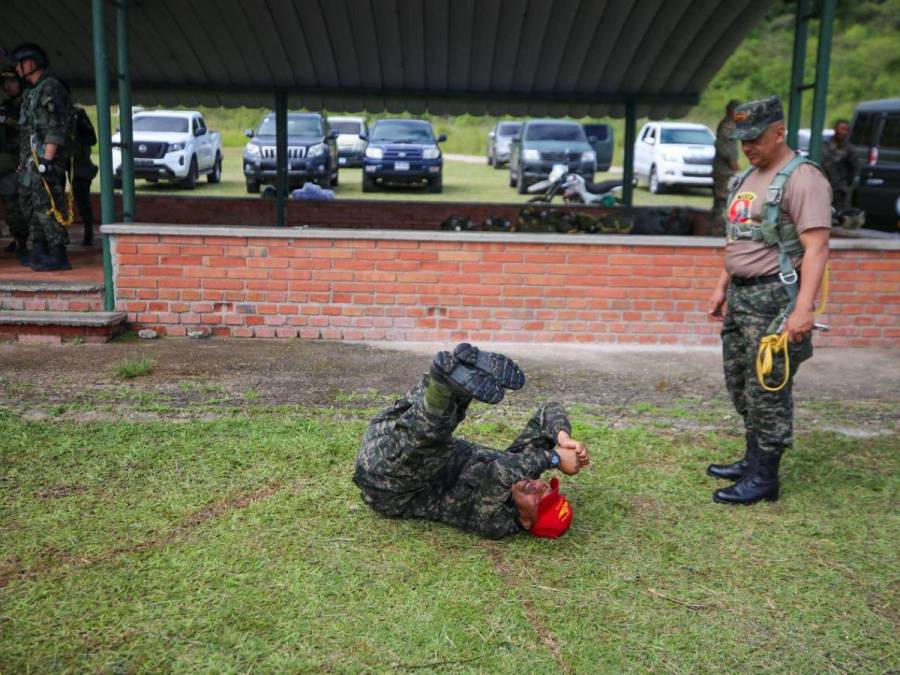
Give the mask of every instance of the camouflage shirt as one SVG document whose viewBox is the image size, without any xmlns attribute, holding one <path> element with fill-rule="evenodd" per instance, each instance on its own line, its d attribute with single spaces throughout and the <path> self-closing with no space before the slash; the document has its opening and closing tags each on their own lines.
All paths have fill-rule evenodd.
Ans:
<svg viewBox="0 0 900 675">
<path fill-rule="evenodd" d="M 21 102 L 21 97 L 4 99 L 0 105 L 0 175 L 8 173 L 15 170 L 19 162 L 19 155 L 20 133 L 19 122 Z"/>
<path fill-rule="evenodd" d="M 98 170 L 91 157 L 91 149 L 97 142 L 96 132 L 86 112 L 83 108 L 76 106 L 73 111 L 72 120 L 72 133 L 71 154 L 74 160 L 74 174 L 76 178 L 87 179 L 93 179 Z"/>
<path fill-rule="evenodd" d="M 422 382 L 406 396 L 374 418 L 364 437 L 353 480 L 361 489 L 364 501 L 375 510 L 389 517 L 424 518 L 441 522 L 496 540 L 523 531 L 511 495 L 511 485 L 520 480 L 537 478 L 550 467 L 559 430 L 571 431 L 564 409 L 557 403 L 545 403 L 531 419 L 523 432 L 506 451 L 499 451 L 451 436 L 453 430 L 465 416 L 467 401 L 452 405 L 446 416 L 439 419 L 426 411 L 421 401 L 427 379 Z"/>
<path fill-rule="evenodd" d="M 737 142 L 731 139 L 730 135 L 735 126 L 730 117 L 726 116 L 720 122 L 716 130 L 715 153 L 713 168 L 714 173 L 729 176 L 734 173 L 732 166 L 732 162 L 738 161 L 738 151 Z"/>
<path fill-rule="evenodd" d="M 846 141 L 840 145 L 831 140 L 825 144 L 823 148 L 821 165 L 834 192 L 842 191 L 846 192 L 850 187 L 856 175 L 858 167 L 858 161 L 851 145 Z"/>
<path fill-rule="evenodd" d="M 42 158 L 45 144 L 54 144 L 58 147 L 54 160 L 62 164 L 67 158 L 68 149 L 67 144 L 71 130 L 72 100 L 70 94 L 58 80 L 50 76 L 44 75 L 32 86 L 24 91 L 20 117 L 21 131 L 20 158 L 24 162 L 31 154 L 33 140 L 35 152 Z"/>
</svg>

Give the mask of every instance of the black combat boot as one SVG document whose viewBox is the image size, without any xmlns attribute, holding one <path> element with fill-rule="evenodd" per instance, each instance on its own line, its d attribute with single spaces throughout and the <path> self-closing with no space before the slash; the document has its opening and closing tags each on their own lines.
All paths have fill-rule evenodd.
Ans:
<svg viewBox="0 0 900 675">
<path fill-rule="evenodd" d="M 36 271 L 56 271 L 71 270 L 72 268 L 67 256 L 65 245 L 56 245 L 51 249 L 49 253 L 42 261 L 38 262 L 32 261 L 31 268 Z M 37 243 L 34 247 L 37 248 Z"/>
<path fill-rule="evenodd" d="M 715 491 L 713 500 L 720 503 L 749 505 L 761 500 L 772 501 L 777 501 L 779 496 L 779 467 L 782 455 L 782 451 L 768 453 L 760 451 L 756 461 L 747 475 L 733 486 Z"/>
<path fill-rule="evenodd" d="M 712 464 L 707 467 L 707 474 L 713 477 L 734 481 L 738 481 L 746 475 L 759 453 L 759 447 L 754 433 L 749 431 L 746 434 L 746 450 L 744 458 L 732 464 Z"/>
<path fill-rule="evenodd" d="M 504 389 L 519 389 L 524 385 L 525 377 L 518 365 L 503 354 L 482 351 L 467 343 L 461 343 L 451 352 L 442 351 L 435 355 L 431 369 L 431 377 L 447 387 L 453 393 L 491 404 L 499 403 L 504 398 Z"/>
<path fill-rule="evenodd" d="M 43 263 L 47 258 L 47 250 L 45 244 L 42 242 L 34 242 L 30 254 L 26 256 L 24 261 L 20 256 L 23 265 L 31 267 L 34 269 L 35 264 Z"/>
<path fill-rule="evenodd" d="M 84 227 L 84 232 L 83 236 L 82 245 L 87 246 L 92 246 L 94 241 L 93 230 L 93 224 L 85 222 Z"/>
</svg>

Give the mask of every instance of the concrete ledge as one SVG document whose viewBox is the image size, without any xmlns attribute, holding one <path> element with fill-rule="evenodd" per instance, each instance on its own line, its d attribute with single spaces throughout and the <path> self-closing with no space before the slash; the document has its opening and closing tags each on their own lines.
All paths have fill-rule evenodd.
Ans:
<svg viewBox="0 0 900 675">
<path fill-rule="evenodd" d="M 341 229 L 298 227 L 273 228 L 269 227 L 183 225 L 170 224 L 109 224 L 101 227 L 101 233 L 109 235 L 122 234 L 250 238 L 299 239 L 429 241 L 453 242 L 555 244 L 630 246 L 662 246 L 692 248 L 723 248 L 724 240 L 718 237 L 697 237 L 626 235 L 575 235 L 528 233 L 464 232 L 356 229 Z M 900 237 L 889 239 L 831 239 L 831 248 L 837 250 L 900 250 Z"/>
<path fill-rule="evenodd" d="M 0 325 L 70 326 L 88 327 L 99 328 L 113 326 L 123 323 L 127 317 L 126 312 L 69 312 L 47 311 L 21 311 L 14 310 L 0 312 Z"/>
<path fill-rule="evenodd" d="M 46 281 L 24 280 L 8 280 L 4 281 L 0 281 L 0 292 L 59 292 L 82 293 L 94 293 L 101 292 L 105 289 L 102 284 L 78 281 Z"/>
</svg>

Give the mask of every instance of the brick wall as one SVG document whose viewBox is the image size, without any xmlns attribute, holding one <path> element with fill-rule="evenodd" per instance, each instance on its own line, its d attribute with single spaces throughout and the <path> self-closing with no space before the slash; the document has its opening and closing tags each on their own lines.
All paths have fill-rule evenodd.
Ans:
<svg viewBox="0 0 900 675">
<path fill-rule="evenodd" d="M 706 302 L 722 265 L 721 242 L 704 238 L 561 236 L 433 233 L 367 232 L 114 225 L 104 229 L 113 235 L 117 309 L 127 311 L 131 327 L 151 327 L 178 337 L 199 326 L 217 335 L 240 337 L 300 337 L 309 339 L 611 343 L 666 345 L 718 344 L 717 326 L 706 319 Z M 834 242 L 829 308 L 821 320 L 833 326 L 831 334 L 817 336 L 818 346 L 897 347 L 900 327 L 900 247 L 854 242 Z"/>
</svg>

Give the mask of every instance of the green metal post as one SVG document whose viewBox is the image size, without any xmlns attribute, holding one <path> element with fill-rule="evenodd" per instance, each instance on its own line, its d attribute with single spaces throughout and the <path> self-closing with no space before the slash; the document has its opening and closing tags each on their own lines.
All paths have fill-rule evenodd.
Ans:
<svg viewBox="0 0 900 675">
<path fill-rule="evenodd" d="M 836 0 L 822 0 L 822 4 L 816 66 L 816 76 L 811 125 L 810 130 L 810 140 L 809 157 L 816 162 L 820 162 L 822 155 L 822 134 L 826 112 L 833 26 L 836 7 Z"/>
<path fill-rule="evenodd" d="M 276 205 L 277 217 L 277 225 L 280 227 L 286 225 L 285 203 L 287 195 L 288 181 L 287 165 L 288 161 L 287 138 L 287 93 L 280 89 L 275 95 L 276 129 L 276 162 L 277 174 L 276 179 L 277 201 Z"/>
<path fill-rule="evenodd" d="M 104 8 L 104 0 L 92 0 L 92 22 L 95 72 L 95 90 L 98 126 L 101 202 L 101 224 L 108 224 L 113 222 L 115 218 L 114 210 L 109 89 Z M 105 299 L 105 310 L 112 311 L 115 305 L 112 264 L 108 236 L 103 235 L 103 252 Z"/>
<path fill-rule="evenodd" d="M 634 159 L 634 149 L 636 130 L 636 108 L 634 98 L 627 98 L 625 106 L 625 128 L 624 141 L 623 176 L 622 199 L 624 206 L 630 208 L 633 203 Z"/>
<path fill-rule="evenodd" d="M 803 80 L 807 45 L 809 0 L 797 0 L 793 54 L 789 99 L 788 134 L 787 141 L 789 146 L 796 150 L 798 146 L 798 133 L 801 123 L 802 98 L 804 86 Z"/>
<path fill-rule="evenodd" d="M 135 211 L 134 156 L 133 147 L 131 85 L 129 55 L 128 0 L 117 0 L 116 4 L 118 97 L 120 122 L 122 187 L 122 222 L 128 223 L 133 222 Z"/>
</svg>

